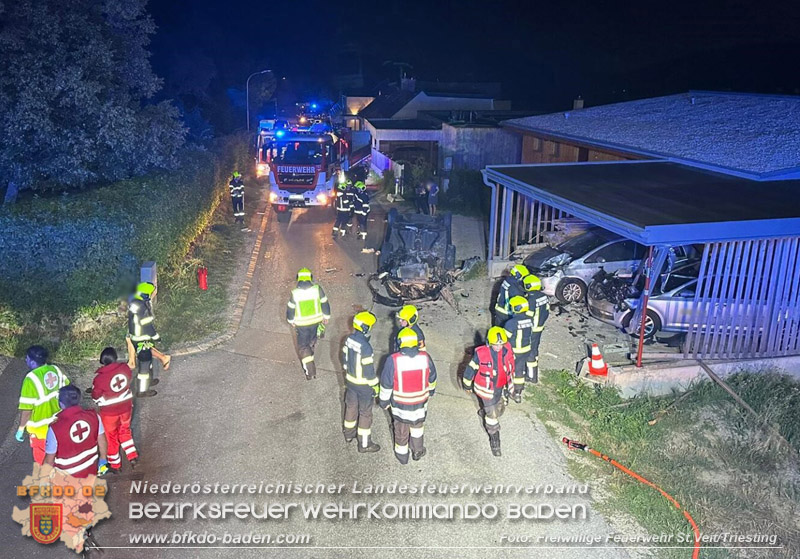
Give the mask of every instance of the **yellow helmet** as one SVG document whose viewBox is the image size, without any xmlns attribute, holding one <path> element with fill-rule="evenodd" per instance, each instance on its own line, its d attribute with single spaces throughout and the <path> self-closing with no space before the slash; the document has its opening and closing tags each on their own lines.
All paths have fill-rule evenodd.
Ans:
<svg viewBox="0 0 800 559">
<path fill-rule="evenodd" d="M 154 284 L 150 282 L 142 282 L 137 285 L 136 290 L 138 294 L 150 296 L 154 293 L 156 288 Z"/>
<path fill-rule="evenodd" d="M 413 329 L 407 327 L 400 330 L 398 334 L 398 339 L 401 348 L 414 347 L 418 347 L 418 337 L 416 333 Z"/>
<path fill-rule="evenodd" d="M 542 286 L 540 278 L 534 275 L 530 274 L 525 276 L 522 280 L 525 291 L 529 292 L 541 290 Z"/>
<path fill-rule="evenodd" d="M 304 281 L 312 281 L 312 273 L 310 269 L 306 268 L 301 268 L 297 274 L 297 282 Z"/>
<path fill-rule="evenodd" d="M 524 277 L 530 274 L 526 266 L 521 264 L 517 264 L 511 268 L 510 273 L 511 276 L 518 280 L 520 280 Z"/>
<path fill-rule="evenodd" d="M 511 309 L 514 314 L 521 314 L 527 312 L 529 309 L 529 304 L 526 298 L 518 295 L 513 297 L 509 300 L 509 304 Z"/>
<path fill-rule="evenodd" d="M 487 335 L 487 343 L 492 344 L 505 344 L 508 340 L 506 332 L 503 328 L 498 326 L 493 326 L 495 327 L 490 328 Z"/>
<path fill-rule="evenodd" d="M 418 318 L 418 312 L 415 306 L 409 305 L 404 305 L 397 313 L 397 317 L 407 322 L 409 326 L 413 326 L 417 322 Z"/>
<path fill-rule="evenodd" d="M 366 190 L 366 186 L 364 182 L 362 181 L 356 181 L 354 187 L 355 185 L 355 188 L 362 191 Z"/>
<path fill-rule="evenodd" d="M 363 311 L 358 313 L 354 316 L 353 323 L 354 329 L 358 330 L 365 334 L 369 332 L 376 322 L 376 318 L 374 314 L 367 311 Z"/>
</svg>

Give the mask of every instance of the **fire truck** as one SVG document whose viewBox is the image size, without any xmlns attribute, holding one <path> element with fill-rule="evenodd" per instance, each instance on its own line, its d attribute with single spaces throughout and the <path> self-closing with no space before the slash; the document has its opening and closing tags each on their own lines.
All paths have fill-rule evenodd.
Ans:
<svg viewBox="0 0 800 559">
<path fill-rule="evenodd" d="M 259 134 L 257 148 L 256 175 L 268 180 L 270 189 L 269 200 L 277 215 L 279 221 L 288 221 L 293 208 L 323 207 L 330 206 L 335 195 L 336 182 L 340 176 L 340 172 L 347 170 L 349 143 L 333 132 L 295 131 L 280 129 L 271 134 L 265 135 Z"/>
</svg>

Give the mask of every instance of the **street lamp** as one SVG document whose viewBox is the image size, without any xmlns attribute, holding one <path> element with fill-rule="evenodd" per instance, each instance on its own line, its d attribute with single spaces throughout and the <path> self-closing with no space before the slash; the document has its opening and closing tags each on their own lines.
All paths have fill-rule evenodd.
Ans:
<svg viewBox="0 0 800 559">
<path fill-rule="evenodd" d="M 257 75 L 271 72 L 271 70 L 267 69 L 266 70 L 258 71 L 253 73 L 247 78 L 246 83 L 246 106 L 247 130 L 250 131 L 249 108 L 249 82 L 252 77 Z"/>
</svg>

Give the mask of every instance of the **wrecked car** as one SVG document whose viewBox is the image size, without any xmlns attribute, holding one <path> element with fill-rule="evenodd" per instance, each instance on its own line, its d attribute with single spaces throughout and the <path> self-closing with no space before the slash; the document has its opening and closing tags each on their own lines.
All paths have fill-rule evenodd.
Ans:
<svg viewBox="0 0 800 559">
<path fill-rule="evenodd" d="M 435 217 L 419 214 L 401 214 L 394 208 L 388 212 L 386 233 L 379 253 L 378 272 L 370 277 L 368 284 L 376 302 L 388 306 L 400 306 L 408 303 L 435 300 L 443 296 L 453 305 L 448 287 L 455 280 L 455 247 L 452 243 L 451 234 L 452 215 L 446 213 Z"/>
<path fill-rule="evenodd" d="M 594 227 L 553 247 L 543 247 L 530 254 L 524 261 L 525 266 L 542 280 L 542 289 L 545 294 L 556 297 L 561 303 L 566 304 L 583 301 L 586 296 L 588 283 L 601 268 L 610 273 L 626 271 L 630 274 L 635 271 L 646 252 L 645 246 L 601 228 Z"/>
</svg>

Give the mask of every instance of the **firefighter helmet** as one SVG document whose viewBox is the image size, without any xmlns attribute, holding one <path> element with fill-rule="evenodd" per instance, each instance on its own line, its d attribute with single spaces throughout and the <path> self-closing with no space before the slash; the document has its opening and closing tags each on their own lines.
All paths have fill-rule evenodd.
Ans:
<svg viewBox="0 0 800 559">
<path fill-rule="evenodd" d="M 521 314 L 527 312 L 529 309 L 529 304 L 526 298 L 522 296 L 514 296 L 509 300 L 509 304 L 511 309 L 514 314 Z"/>
<path fill-rule="evenodd" d="M 419 342 L 418 337 L 416 333 L 413 329 L 407 327 L 400 330 L 397 338 L 399 342 L 400 348 L 417 347 Z"/>
<path fill-rule="evenodd" d="M 241 176 L 241 175 L 238 171 L 234 171 L 232 174 L 233 178 L 240 178 Z"/>
<path fill-rule="evenodd" d="M 516 279 L 520 280 L 524 277 L 530 274 L 526 266 L 518 264 L 511 268 L 510 275 Z"/>
<path fill-rule="evenodd" d="M 156 288 L 154 284 L 150 282 L 142 282 L 137 285 L 136 291 L 137 289 L 137 294 L 149 297 L 155 292 Z"/>
<path fill-rule="evenodd" d="M 306 268 L 301 268 L 297 274 L 297 282 L 306 281 L 312 281 L 312 273 L 310 269 Z"/>
<path fill-rule="evenodd" d="M 490 345 L 499 344 L 505 344 L 508 340 L 506 332 L 503 328 L 498 326 L 495 326 L 490 328 L 487 334 L 487 341 Z"/>
<path fill-rule="evenodd" d="M 415 306 L 409 305 L 404 305 L 397 313 L 397 317 L 407 322 L 408 326 L 412 326 L 417 323 L 418 317 L 418 312 Z"/>
<path fill-rule="evenodd" d="M 339 182 L 337 186 L 338 190 L 343 191 L 343 192 L 347 190 L 347 186 L 348 187 L 346 182 Z"/>
<path fill-rule="evenodd" d="M 356 181 L 354 186 L 355 186 L 356 189 L 363 191 L 366 189 L 366 186 L 364 182 L 362 181 Z"/>
<path fill-rule="evenodd" d="M 529 292 L 541 290 L 542 286 L 540 278 L 534 275 L 530 274 L 523 278 L 523 286 L 525 291 Z"/>
<path fill-rule="evenodd" d="M 358 330 L 365 334 L 369 332 L 376 322 L 376 316 L 372 313 L 367 311 L 363 311 L 358 313 L 354 316 L 353 323 L 354 329 Z"/>
</svg>

